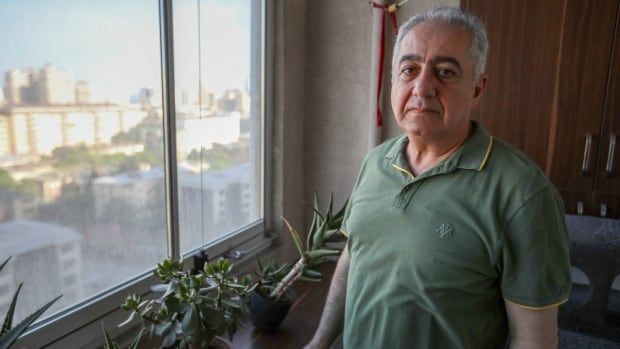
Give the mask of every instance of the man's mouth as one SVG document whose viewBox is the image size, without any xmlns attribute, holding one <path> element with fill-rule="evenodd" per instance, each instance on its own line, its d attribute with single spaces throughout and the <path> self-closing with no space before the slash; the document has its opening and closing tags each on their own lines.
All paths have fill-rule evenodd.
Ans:
<svg viewBox="0 0 620 349">
<path fill-rule="evenodd" d="M 418 113 L 433 113 L 438 114 L 439 112 L 439 111 L 429 108 L 409 108 L 405 111 L 409 112 Z"/>
</svg>

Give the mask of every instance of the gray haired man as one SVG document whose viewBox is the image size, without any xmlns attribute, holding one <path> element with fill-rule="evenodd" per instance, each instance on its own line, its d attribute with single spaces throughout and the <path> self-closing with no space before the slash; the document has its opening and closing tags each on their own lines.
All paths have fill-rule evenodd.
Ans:
<svg viewBox="0 0 620 349">
<path fill-rule="evenodd" d="M 344 348 L 503 348 L 507 342 L 510 348 L 556 348 L 558 306 L 567 300 L 570 290 L 568 239 L 562 203 L 556 190 L 536 165 L 512 146 L 487 134 L 482 125 L 470 119 L 472 110 L 478 105 L 488 79 L 484 74 L 488 45 L 485 28 L 478 19 L 456 8 L 437 8 L 413 17 L 400 28 L 395 45 L 392 72 L 391 103 L 396 121 L 403 131 L 403 135 L 389 140 L 369 152 L 363 164 L 347 208 L 342 230 L 349 238 L 335 271 L 319 327 L 307 348 L 327 348 L 343 329 Z"/>
</svg>

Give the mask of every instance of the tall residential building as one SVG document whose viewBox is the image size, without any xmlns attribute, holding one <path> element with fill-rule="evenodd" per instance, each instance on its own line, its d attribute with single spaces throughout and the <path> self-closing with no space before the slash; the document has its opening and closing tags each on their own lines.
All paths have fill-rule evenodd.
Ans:
<svg viewBox="0 0 620 349">
<path fill-rule="evenodd" d="M 75 87 L 75 100 L 76 104 L 84 105 L 86 104 L 90 104 L 91 102 L 90 86 L 88 82 L 86 81 L 77 81 Z"/>
<path fill-rule="evenodd" d="M 184 213 L 180 223 L 182 231 L 189 236 L 198 237 L 206 231 L 197 222 L 199 217 L 205 217 L 204 223 L 208 229 L 208 233 L 213 236 L 237 228 L 257 214 L 258 210 L 258 204 L 256 200 L 251 200 L 249 163 L 245 163 L 219 170 L 196 173 L 187 169 L 184 165 L 180 165 L 178 174 L 179 198 L 179 203 Z M 113 176 L 100 177 L 93 180 L 93 190 L 95 201 L 95 211 L 97 217 L 102 217 L 111 212 L 105 212 L 120 207 L 119 203 L 131 203 L 139 207 L 144 207 L 153 204 L 148 201 L 154 199 L 157 190 L 162 190 L 164 183 L 164 171 L 160 168 L 155 168 L 148 171 L 118 174 Z M 133 219 L 139 222 L 149 217 L 148 210 L 137 210 Z"/>
<path fill-rule="evenodd" d="M 0 224 L 0 255 L 0 259 L 5 260 L 7 256 L 12 256 L 11 261 L 0 274 L 0 309 L 7 309 L 17 285 L 23 281 L 24 285 L 20 295 L 19 305 L 16 309 L 15 318 L 24 318 L 29 312 L 59 294 L 63 294 L 62 298 L 52 306 L 52 311 L 65 307 L 82 298 L 83 294 L 82 284 L 80 235 L 70 228 L 56 224 L 25 220 L 16 220 Z M 14 266 L 20 266 L 16 270 Z"/>
<path fill-rule="evenodd" d="M 4 91 L 7 104 L 14 105 L 58 105 L 75 104 L 77 92 L 75 79 L 72 74 L 53 65 L 49 64 L 40 69 L 11 70 L 5 74 L 5 82 Z"/>
<path fill-rule="evenodd" d="M 105 211 L 118 206 L 119 202 L 132 204 L 136 207 L 147 207 L 157 193 L 164 185 L 164 173 L 162 168 L 156 168 L 146 171 L 138 171 L 96 178 L 93 180 L 92 185 L 95 201 L 95 213 L 97 217 L 101 217 L 105 215 Z M 142 221 L 149 213 L 142 210 L 137 217 L 133 217 L 138 221 Z"/>
<path fill-rule="evenodd" d="M 181 231 L 192 239 L 206 234 L 205 241 L 213 238 L 224 232 L 237 229 L 255 215 L 258 209 L 257 200 L 251 200 L 249 163 L 245 163 L 218 170 L 201 173 L 180 172 L 179 177 L 179 204 L 183 212 L 180 222 Z M 201 226 L 195 217 L 204 217 L 204 226 Z"/>
<path fill-rule="evenodd" d="M 11 141 L 9 138 L 11 133 L 9 127 L 9 118 L 4 115 L 0 115 L 0 157 L 4 156 L 11 155 Z"/>
<path fill-rule="evenodd" d="M 231 112 L 237 111 L 243 115 L 247 115 L 250 110 L 250 99 L 249 95 L 245 92 L 239 89 L 230 89 L 225 91 L 221 98 L 218 101 L 218 109 L 222 111 L 226 111 Z"/>
<path fill-rule="evenodd" d="M 215 111 L 217 108 L 216 103 L 216 99 L 214 93 L 209 91 L 203 86 L 202 86 L 200 90 L 199 96 L 200 98 L 196 102 L 196 104 L 200 104 L 202 107 L 202 109 Z"/>
<path fill-rule="evenodd" d="M 240 136 L 240 117 L 238 112 L 226 113 L 221 113 L 201 118 L 197 117 L 199 114 L 198 106 L 195 106 L 196 109 L 187 113 L 184 118 L 177 119 L 177 149 L 183 153 L 188 153 L 195 149 L 199 150 L 202 148 L 211 149 L 215 143 L 222 144 L 238 143 Z"/>
<path fill-rule="evenodd" d="M 27 93 L 26 89 L 30 86 L 30 70 L 12 70 L 5 73 L 5 82 L 4 91 L 6 102 L 9 104 L 18 105 L 23 103 L 23 95 Z"/>
<path fill-rule="evenodd" d="M 54 149 L 61 146 L 90 145 L 101 145 L 110 144 L 113 136 L 121 132 L 126 132 L 141 122 L 147 116 L 147 112 L 138 107 L 109 105 L 92 105 L 12 106 L 0 107 L 0 155 L 51 155 Z"/>
<path fill-rule="evenodd" d="M 38 104 L 75 104 L 76 100 L 76 87 L 75 80 L 72 74 L 52 65 L 47 65 L 41 69 L 38 79 L 34 84 L 40 91 Z"/>
</svg>

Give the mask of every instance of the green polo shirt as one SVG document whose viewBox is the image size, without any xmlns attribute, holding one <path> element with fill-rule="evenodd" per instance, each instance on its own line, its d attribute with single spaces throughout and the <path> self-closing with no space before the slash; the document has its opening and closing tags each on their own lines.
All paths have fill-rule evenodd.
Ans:
<svg viewBox="0 0 620 349">
<path fill-rule="evenodd" d="M 568 299 L 571 284 L 568 234 L 565 226 L 563 206 L 559 195 L 538 167 L 523 154 L 509 145 L 488 135 L 480 124 L 472 121 L 472 131 L 467 141 L 451 156 L 416 178 L 410 173 L 403 152 L 408 142 L 407 136 L 391 139 L 374 149 L 367 155 L 352 193 L 342 229 L 349 236 L 350 266 L 347 285 L 344 338 L 344 347 L 353 349 L 408 348 L 468 348 L 477 349 L 502 347 L 507 335 L 506 301 L 536 309 L 560 304 Z"/>
</svg>

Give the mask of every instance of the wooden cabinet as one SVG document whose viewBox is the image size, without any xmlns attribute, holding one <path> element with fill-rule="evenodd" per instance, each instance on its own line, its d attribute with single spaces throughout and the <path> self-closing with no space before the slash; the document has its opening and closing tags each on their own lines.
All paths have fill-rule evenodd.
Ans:
<svg viewBox="0 0 620 349">
<path fill-rule="evenodd" d="M 487 26 L 490 44 L 487 72 L 489 78 L 486 93 L 474 118 L 479 119 L 492 134 L 513 144 L 529 155 L 546 173 L 562 194 L 568 213 L 620 218 L 618 210 L 620 195 L 620 149 L 614 149 L 614 139 L 620 136 L 620 37 L 618 27 L 619 0 L 548 0 L 544 1 L 530 0 L 509 2 L 490 0 L 463 0 L 462 7 L 480 17 Z"/>
<path fill-rule="evenodd" d="M 598 155 L 596 165 L 594 189 L 594 203 L 595 209 L 605 211 L 607 217 L 620 217 L 620 146 L 618 143 L 620 140 L 620 32 L 620 19 L 617 18 L 611 63 L 611 67 L 609 72 L 603 118 L 600 130 Z"/>
</svg>

